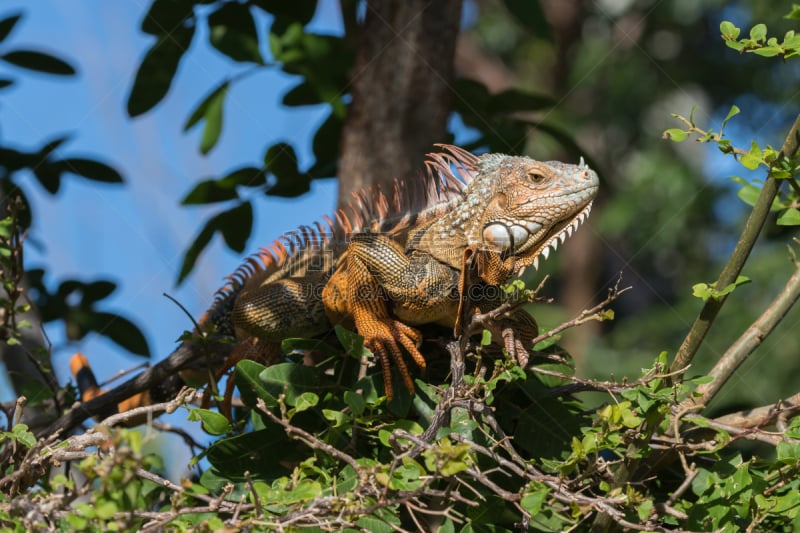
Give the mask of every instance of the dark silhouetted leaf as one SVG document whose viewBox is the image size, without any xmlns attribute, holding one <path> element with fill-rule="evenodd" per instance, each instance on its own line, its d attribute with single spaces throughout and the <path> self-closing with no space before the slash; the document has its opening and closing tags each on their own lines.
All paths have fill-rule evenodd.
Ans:
<svg viewBox="0 0 800 533">
<path fill-rule="evenodd" d="M 256 187 L 264 185 L 266 182 L 266 173 L 265 169 L 260 169 L 253 167 L 245 167 L 235 170 L 230 173 L 221 180 L 227 183 L 231 183 L 237 185 L 249 187 Z"/>
<path fill-rule="evenodd" d="M 23 168 L 29 167 L 35 164 L 36 158 L 35 154 L 26 153 L 10 148 L 0 147 L 0 165 L 8 171 L 12 173 Z"/>
<path fill-rule="evenodd" d="M 14 28 L 16 24 L 21 17 L 23 13 L 18 13 L 7 17 L 0 21 L 0 42 L 6 39 Z"/>
<path fill-rule="evenodd" d="M 282 103 L 287 106 L 297 106 L 312 105 L 321 103 L 318 93 L 314 89 L 307 81 L 303 81 L 288 91 L 284 96 L 282 100 Z"/>
<path fill-rule="evenodd" d="M 315 135 L 312 144 L 313 151 L 316 159 L 314 164 L 308 173 L 311 177 L 316 178 L 335 177 L 338 172 L 338 154 L 344 121 L 333 113 L 331 113 L 324 123 L 320 126 Z"/>
<path fill-rule="evenodd" d="M 240 205 L 217 215 L 217 226 L 222 234 L 227 246 L 233 250 L 239 253 L 244 251 L 252 229 L 253 217 L 252 206 L 250 202 L 245 202 Z"/>
<path fill-rule="evenodd" d="M 193 0 L 154 0 L 151 5 L 141 24 L 142 31 L 149 34 L 159 36 L 170 34 L 177 27 L 185 24 L 187 20 L 194 20 L 193 8 L 195 3 Z"/>
<path fill-rule="evenodd" d="M 211 219 L 205 225 L 184 254 L 184 258 L 182 263 L 177 282 L 179 284 L 185 279 L 194 267 L 200 254 L 208 244 L 216 231 L 216 224 L 215 219 Z"/>
<path fill-rule="evenodd" d="M 201 153 L 206 154 L 211 150 L 218 140 L 220 135 L 223 121 L 223 107 L 224 101 L 229 85 L 229 81 L 225 81 L 205 98 L 201 102 L 192 113 L 184 126 L 184 131 L 186 131 L 198 123 L 202 119 L 206 120 L 200 146 Z"/>
<path fill-rule="evenodd" d="M 300 172 L 297 166 L 297 159 L 293 148 L 286 143 L 278 143 L 268 149 L 264 159 L 265 166 L 276 179 L 276 183 L 267 190 L 266 194 L 274 196 L 293 197 L 308 191 L 310 187 L 310 175 Z"/>
<path fill-rule="evenodd" d="M 254 20 L 249 5 L 234 3 L 225 3 L 208 17 L 210 43 L 219 51 L 235 61 L 263 64 L 263 59 L 259 50 L 258 36 Z"/>
<path fill-rule="evenodd" d="M 130 321 L 116 314 L 103 312 L 94 313 L 96 322 L 98 327 L 92 329 L 98 333 L 105 336 L 123 348 L 134 354 L 146 357 L 150 357 L 150 350 L 146 339 L 138 327 Z"/>
<path fill-rule="evenodd" d="M 140 115 L 150 110 L 163 99 L 170 87 L 180 61 L 183 55 L 190 46 L 194 33 L 194 27 L 181 27 L 171 34 L 163 36 L 150 48 L 139 67 L 127 104 L 127 112 L 132 117 Z"/>
<path fill-rule="evenodd" d="M 83 177 L 93 181 L 109 183 L 122 183 L 123 179 L 119 172 L 112 167 L 103 163 L 93 160 L 82 158 L 68 158 L 57 161 L 54 161 L 52 165 L 64 172 L 69 172 Z"/>
<path fill-rule="evenodd" d="M 43 52 L 28 50 L 16 50 L 0 55 L 1 59 L 20 68 L 57 75 L 72 75 L 76 74 L 76 70 L 66 62 L 60 59 Z"/>
<path fill-rule="evenodd" d="M 460 78 L 455 81 L 453 92 L 453 101 L 455 110 L 461 115 L 462 119 L 466 125 L 477 127 L 482 130 L 486 128 L 486 122 L 487 108 L 491 98 L 487 88 L 484 84 L 476 81 L 464 78 Z"/>
<path fill-rule="evenodd" d="M 537 37 L 544 38 L 552 41 L 552 36 L 550 26 L 545 17 L 540 4 L 539 0 L 504 0 L 507 9 L 516 17 L 518 21 L 533 33 Z"/>
<path fill-rule="evenodd" d="M 244 249 L 251 232 L 253 219 L 252 206 L 249 202 L 245 202 L 233 208 L 215 215 L 208 221 L 185 253 L 177 283 L 181 283 L 192 270 L 200 254 L 209 243 L 215 232 L 220 231 L 228 247 L 237 252 L 241 253 Z"/>
<path fill-rule="evenodd" d="M 555 105 L 555 100 L 548 95 L 535 94 L 515 89 L 508 89 L 491 97 L 487 109 L 490 113 L 508 113 L 530 111 L 535 111 L 549 108 Z"/>
<path fill-rule="evenodd" d="M 206 180 L 200 183 L 186 196 L 182 202 L 183 205 L 187 205 L 206 204 L 239 198 L 235 188 L 238 186 L 263 186 L 266 182 L 266 175 L 264 170 L 253 167 L 243 167 L 232 172 L 223 178 L 216 180 Z"/>
<path fill-rule="evenodd" d="M 82 289 L 83 295 L 83 302 L 85 305 L 89 305 L 100 300 L 104 299 L 114 292 L 117 286 L 115 283 L 105 280 L 99 280 L 84 285 Z"/>
<path fill-rule="evenodd" d="M 288 474 L 290 470 L 284 465 L 299 457 L 299 453 L 284 431 L 273 427 L 219 440 L 209 447 L 207 455 L 209 462 L 228 480 L 245 479 L 245 472 L 249 473 L 246 479 L 259 478 L 269 479 Z M 280 453 L 275 452 L 280 449 Z"/>
<path fill-rule="evenodd" d="M 222 180 L 204 180 L 196 185 L 181 202 L 182 205 L 197 205 L 225 201 L 238 198 L 235 187 L 223 185 Z"/>
<path fill-rule="evenodd" d="M 316 9 L 317 0 L 294 0 L 290 1 L 282 0 L 252 0 L 252 3 L 274 16 L 273 22 L 270 31 L 280 35 L 283 34 L 288 26 L 293 23 L 298 23 L 305 26 L 312 18 Z"/>
<path fill-rule="evenodd" d="M 41 185 L 51 194 L 56 194 L 60 187 L 61 169 L 48 162 L 42 162 L 32 168 L 35 176 Z"/>
<path fill-rule="evenodd" d="M 4 78 L 0 78 L 0 89 L 3 89 L 10 86 L 14 83 L 13 79 Z"/>
</svg>

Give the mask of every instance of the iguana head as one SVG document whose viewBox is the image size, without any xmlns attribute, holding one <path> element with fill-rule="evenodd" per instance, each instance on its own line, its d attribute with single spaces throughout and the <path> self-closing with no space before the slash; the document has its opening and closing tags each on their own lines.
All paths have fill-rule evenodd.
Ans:
<svg viewBox="0 0 800 533">
<path fill-rule="evenodd" d="M 467 246 L 482 251 L 479 262 L 484 280 L 489 283 L 501 283 L 531 265 L 538 267 L 539 256 L 548 257 L 551 248 L 555 249 L 586 219 L 598 190 L 598 175 L 582 161 L 576 165 L 554 161 L 542 162 L 526 157 L 497 154 L 480 155 L 476 170 L 464 194 L 464 199 L 448 217 L 449 230 L 443 225 L 440 229 L 440 240 L 453 235 L 453 230 L 463 235 Z"/>
<path fill-rule="evenodd" d="M 551 248 L 556 249 L 587 217 L 599 186 L 597 174 L 586 165 L 582 158 L 578 166 L 555 161 L 541 162 L 525 157 L 516 157 L 489 155 L 480 159 L 480 174 L 495 177 L 490 180 L 492 192 L 479 224 L 480 241 L 484 248 L 515 259 L 515 270 L 520 270 L 532 264 L 538 267 L 538 256 L 548 257 Z"/>
</svg>

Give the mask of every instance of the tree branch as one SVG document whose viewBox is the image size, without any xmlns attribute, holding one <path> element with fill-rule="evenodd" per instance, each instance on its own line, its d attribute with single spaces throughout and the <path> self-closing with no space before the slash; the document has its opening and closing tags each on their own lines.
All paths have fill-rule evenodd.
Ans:
<svg viewBox="0 0 800 533">
<path fill-rule="evenodd" d="M 741 271 L 762 229 L 780 185 L 770 170 L 755 205 L 748 218 L 735 248 L 723 269 L 715 285 L 718 290 L 735 282 Z M 685 367 L 690 364 L 728 296 L 723 296 L 718 299 L 708 298 L 680 347 L 671 367 L 672 372 Z M 788 133 L 781 150 L 781 156 L 775 160 L 780 161 L 782 156 L 791 157 L 796 153 L 800 139 L 800 115 L 799 114 Z"/>
</svg>

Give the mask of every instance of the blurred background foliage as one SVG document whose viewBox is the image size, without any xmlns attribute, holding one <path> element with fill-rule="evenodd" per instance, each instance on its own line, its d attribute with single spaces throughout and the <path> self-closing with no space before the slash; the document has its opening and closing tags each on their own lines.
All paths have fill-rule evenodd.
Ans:
<svg viewBox="0 0 800 533">
<path fill-rule="evenodd" d="M 615 304 L 616 320 L 572 333 L 562 342 L 578 361 L 579 373 L 599 376 L 635 374 L 663 349 L 673 354 L 703 303 L 691 295 L 692 284 L 713 281 L 732 248 L 748 206 L 736 196 L 741 186 L 729 178 L 762 179 L 763 173 L 749 172 L 712 146 L 661 140 L 662 131 L 677 124 L 670 113 L 689 114 L 694 105 L 697 124 L 717 128 L 733 103 L 743 110 L 725 129 L 735 144 L 747 148 L 752 138 L 777 147 L 798 110 L 796 62 L 761 61 L 726 48 L 718 33 L 722 19 L 746 28 L 754 21 L 764 21 L 775 36 L 797 25 L 780 17 L 791 7 L 749 0 L 634 0 L 562 1 L 475 0 L 463 3 L 462 30 L 457 43 L 449 132 L 441 142 L 454 140 L 470 149 L 529 154 L 540 159 L 575 160 L 583 154 L 602 176 L 602 190 L 589 225 L 541 269 L 554 276 L 547 289 L 558 305 L 536 307 L 536 317 L 544 328 L 602 298 L 621 270 L 631 291 Z M 364 4 L 351 0 L 342 0 L 342 30 L 333 36 L 306 30 L 318 7 L 317 2 L 155 0 L 141 20 L 141 31 L 154 37 L 136 73 L 131 73 L 127 111 L 131 117 L 158 112 L 157 104 L 168 94 L 182 60 L 199 46 L 209 47 L 230 59 L 230 69 L 209 86 L 204 100 L 186 103 L 186 120 L 175 129 L 202 128 L 198 151 L 209 154 L 221 137 L 239 135 L 224 126 L 228 113 L 250 113 L 267 116 L 271 106 L 324 106 L 330 113 L 309 141 L 296 140 L 265 146 L 262 166 L 232 161 L 230 173 L 198 181 L 188 189 L 183 204 L 213 204 L 221 209 L 187 237 L 185 261 L 175 276 L 184 281 L 201 256 L 216 233 L 238 254 L 265 244 L 250 240 L 255 195 L 292 196 L 307 192 L 311 180 L 336 177 L 340 138 L 350 100 L 349 85 L 357 44 L 353 28 L 364 16 Z M 763 309 L 791 271 L 785 247 L 794 231 L 771 223 L 744 272 L 753 282 L 735 291 L 690 373 L 702 373 Z M 796 390 L 800 338 L 793 332 L 800 317 L 795 311 L 739 373 L 719 401 L 740 404 L 765 404 Z M 55 194 L 62 171 L 99 181 L 120 182 L 123 177 L 106 164 L 79 159 L 49 160 L 52 142 L 35 155 L 4 147 L 0 164 L 4 191 L 16 188 L 15 173 L 29 162 L 43 188 Z M 298 80 L 279 102 L 265 102 L 261 110 L 226 106 L 225 98 L 233 84 L 260 83 L 252 74 L 262 69 L 280 69 Z M 67 297 L 97 285 L 68 286 L 48 291 L 37 270 L 34 287 L 42 317 L 51 320 L 55 309 L 81 309 Z M 0 60 L 14 65 L 70 76 L 73 67 L 59 59 L 6 54 Z M 105 312 L 89 316 L 73 312 L 65 320 L 81 318 L 77 334 L 104 329 L 95 323 Z M 315 161 L 304 168 L 298 164 L 292 144 L 310 142 Z M 127 339 L 116 329 L 116 341 L 132 351 L 147 352 L 140 334 Z M 114 288 L 105 281 L 97 299 L 83 299 L 89 306 Z M 198 25 L 205 25 L 208 42 L 198 42 Z M 4 131 L 3 142 L 13 146 L 13 132 Z M 143 325 L 147 317 L 127 317 Z M 101 154 L 113 164 L 114 154 Z"/>
</svg>

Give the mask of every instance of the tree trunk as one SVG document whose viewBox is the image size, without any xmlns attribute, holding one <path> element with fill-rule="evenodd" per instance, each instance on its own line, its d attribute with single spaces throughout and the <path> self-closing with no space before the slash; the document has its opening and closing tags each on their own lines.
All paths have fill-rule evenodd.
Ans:
<svg viewBox="0 0 800 533">
<path fill-rule="evenodd" d="M 432 2 L 425 0 L 368 0 L 365 19 L 359 30 L 356 64 L 351 74 L 352 99 L 342 137 L 341 158 L 339 166 L 339 206 L 351 200 L 353 192 L 369 186 L 390 184 L 395 177 L 411 177 L 422 168 L 424 155 L 430 151 L 434 143 L 445 141 L 446 126 L 450 110 L 455 44 L 459 29 L 462 1 Z"/>
</svg>

